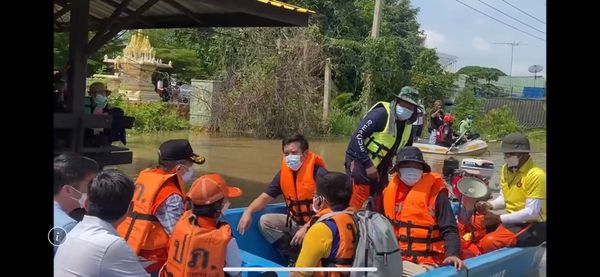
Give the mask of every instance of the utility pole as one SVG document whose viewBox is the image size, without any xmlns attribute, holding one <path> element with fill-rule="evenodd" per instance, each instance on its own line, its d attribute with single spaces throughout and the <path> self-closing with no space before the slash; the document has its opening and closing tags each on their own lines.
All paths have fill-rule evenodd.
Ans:
<svg viewBox="0 0 600 277">
<path fill-rule="evenodd" d="M 371 35 L 372 38 L 378 38 L 379 36 L 381 21 L 381 20 L 382 0 L 375 0 L 375 4 L 373 21 Z"/>
<path fill-rule="evenodd" d="M 362 101 L 364 105 L 363 107 L 365 114 L 371 106 L 374 92 L 373 84 L 372 80 L 373 76 L 372 77 L 372 72 L 367 72 L 365 78 L 362 95 L 361 94 Z M 381 24 L 382 6 L 382 0 L 375 0 L 375 4 L 373 20 L 372 25 L 371 38 L 375 39 L 379 37 L 380 28 Z"/>
<path fill-rule="evenodd" d="M 510 91 L 510 95 L 511 99 L 513 95 L 513 84 L 512 80 L 513 78 L 512 73 L 513 65 L 513 61 L 514 47 L 517 46 L 524 45 L 526 44 L 521 44 L 518 42 L 504 42 L 500 43 L 493 43 L 496 44 L 511 45 L 511 50 L 510 69 Z"/>
<path fill-rule="evenodd" d="M 326 121 L 328 117 L 331 88 L 331 59 L 327 57 L 326 62 L 325 68 L 324 85 L 324 90 L 323 109 L 323 121 Z"/>
</svg>

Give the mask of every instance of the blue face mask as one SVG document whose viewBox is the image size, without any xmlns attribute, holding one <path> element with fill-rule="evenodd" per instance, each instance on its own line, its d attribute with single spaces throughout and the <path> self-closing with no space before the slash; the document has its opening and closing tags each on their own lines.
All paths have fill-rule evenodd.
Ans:
<svg viewBox="0 0 600 277">
<path fill-rule="evenodd" d="M 95 100 L 96 106 L 104 108 L 105 107 L 107 102 L 107 98 L 105 96 L 98 94 L 97 96 L 96 94 Z"/>
<path fill-rule="evenodd" d="M 412 115 L 414 111 L 410 110 L 399 105 L 396 105 L 396 109 L 395 107 L 397 117 L 398 119 L 403 121 L 409 119 Z"/>
<path fill-rule="evenodd" d="M 286 161 L 286 164 L 291 170 L 296 171 L 301 167 L 302 163 L 301 159 L 301 155 L 289 155 L 285 157 Z"/>
</svg>

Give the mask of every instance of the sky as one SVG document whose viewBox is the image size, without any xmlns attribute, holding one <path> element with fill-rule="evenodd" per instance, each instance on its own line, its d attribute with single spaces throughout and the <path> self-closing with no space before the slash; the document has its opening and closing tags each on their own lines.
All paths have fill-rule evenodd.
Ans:
<svg viewBox="0 0 600 277">
<path fill-rule="evenodd" d="M 513 76 L 534 76 L 527 69 L 532 65 L 541 65 L 545 69 L 537 75 L 545 76 L 546 60 L 546 23 L 546 0 L 411 0 L 412 7 L 419 8 L 418 17 L 420 28 L 427 35 L 426 46 L 457 57 L 458 61 L 456 70 L 469 65 L 498 68 L 509 75 L 511 64 L 511 46 L 497 43 L 517 42 L 521 44 L 514 47 L 513 68 Z M 482 14 L 460 3 L 464 3 L 507 24 L 537 37 L 537 38 L 516 30 Z M 537 20 L 510 6 L 507 2 L 538 19 Z M 523 24 L 509 17 L 511 16 L 529 25 Z M 489 6 L 491 6 L 503 12 L 509 16 L 503 14 Z"/>
</svg>

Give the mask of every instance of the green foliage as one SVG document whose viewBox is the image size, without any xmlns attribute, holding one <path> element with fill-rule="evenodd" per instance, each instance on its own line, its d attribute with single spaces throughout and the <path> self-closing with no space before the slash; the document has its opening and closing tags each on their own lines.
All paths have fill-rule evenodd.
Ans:
<svg viewBox="0 0 600 277">
<path fill-rule="evenodd" d="M 224 91 L 213 99 L 213 126 L 223 132 L 248 134 L 260 137 L 284 137 L 293 133 L 313 134 L 318 132 L 322 121 L 322 85 L 323 59 L 322 52 L 308 30 L 296 28 L 275 29 L 271 28 L 262 28 L 245 31 L 247 39 L 254 47 L 240 47 L 235 60 L 227 61 Z M 275 41 L 279 41 L 279 50 L 275 47 L 263 47 Z M 309 48 L 306 56 L 303 56 L 305 41 Z"/>
<path fill-rule="evenodd" d="M 325 54 L 332 59 L 333 69 L 333 81 L 339 90 L 348 92 L 358 96 L 362 93 L 365 73 L 369 72 L 373 74 L 373 82 L 375 94 L 372 98 L 376 101 L 381 100 L 389 100 L 399 92 L 400 88 L 410 83 L 410 77 L 409 72 L 417 55 L 421 48 L 420 44 L 422 40 L 419 35 L 419 25 L 416 18 L 417 10 L 410 7 L 410 1 L 404 0 L 396 0 L 384 1 L 380 35 L 376 41 L 370 38 L 374 6 L 374 1 L 370 0 L 337 1 L 333 0 L 297 0 L 292 3 L 318 11 L 311 23 L 317 26 L 320 34 L 322 34 Z"/>
<path fill-rule="evenodd" d="M 104 45 L 96 52 L 89 57 L 88 60 L 87 75 L 90 76 L 96 73 L 101 73 L 106 65 L 103 61 L 105 55 L 112 57 L 120 54 L 125 45 L 126 40 L 122 37 L 117 37 Z M 66 65 L 69 59 L 69 33 L 54 33 L 53 55 L 54 59 L 54 69 L 63 69 Z M 90 40 L 94 34 L 90 32 L 89 36 Z"/>
<path fill-rule="evenodd" d="M 483 138 L 488 139 L 500 139 L 506 135 L 510 133 L 517 132 L 521 131 L 519 127 L 518 122 L 514 117 L 511 109 L 507 105 L 499 108 L 490 110 L 485 114 L 481 120 L 475 120 L 475 130 L 479 131 Z"/>
<path fill-rule="evenodd" d="M 333 109 L 336 109 L 349 115 L 356 115 L 356 112 L 359 110 L 358 103 L 352 99 L 353 95 L 350 93 L 340 93 L 334 98 L 333 98 L 331 102 Z"/>
<path fill-rule="evenodd" d="M 173 65 L 173 69 L 160 69 L 161 71 L 165 71 L 171 74 L 177 74 L 178 80 L 183 81 L 189 82 L 193 78 L 197 78 L 201 75 L 202 69 L 198 61 L 199 58 L 196 51 L 188 49 L 174 49 L 156 48 L 156 56 L 162 59 L 163 63 L 167 63 L 171 61 Z"/>
<path fill-rule="evenodd" d="M 121 108 L 127 116 L 135 117 L 135 121 L 133 130 L 141 133 L 180 130 L 189 128 L 189 122 L 178 114 L 177 106 L 164 102 L 155 102 L 129 103 L 124 95 L 117 93 L 113 93 L 109 98 L 110 105 Z"/>
<path fill-rule="evenodd" d="M 337 136 L 349 136 L 353 133 L 360 121 L 360 118 L 357 116 L 350 115 L 343 111 L 337 108 L 333 108 L 325 124 L 323 132 L 326 134 Z"/>
<path fill-rule="evenodd" d="M 468 75 L 467 82 L 466 81 L 467 86 L 471 86 L 474 91 L 480 96 L 485 97 L 502 97 L 509 95 L 503 89 L 491 83 L 493 81 L 498 81 L 499 76 L 506 76 L 506 74 L 498 69 L 494 68 L 490 68 L 477 66 L 467 66 L 460 69 L 456 74 L 464 74 Z"/>
<path fill-rule="evenodd" d="M 496 68 L 492 68 L 476 66 L 465 66 L 457 71 L 457 74 L 463 74 L 467 75 L 472 78 L 485 80 L 489 83 L 491 81 L 497 81 L 499 76 L 506 76 L 506 74 L 500 70 Z"/>
<path fill-rule="evenodd" d="M 431 106 L 434 101 L 446 99 L 454 88 L 455 74 L 444 72 L 441 66 L 438 62 L 438 57 L 433 49 L 424 48 L 420 53 L 412 70 L 412 83 L 419 92 L 425 106 Z"/>
<path fill-rule="evenodd" d="M 466 118 L 467 115 L 473 115 L 475 121 L 481 120 L 482 110 L 482 105 L 481 100 L 476 97 L 475 96 L 471 87 L 467 87 L 458 94 L 455 100 L 455 104 L 456 103 L 452 109 L 452 113 L 455 117 L 455 127 L 458 127 L 461 121 Z"/>
</svg>

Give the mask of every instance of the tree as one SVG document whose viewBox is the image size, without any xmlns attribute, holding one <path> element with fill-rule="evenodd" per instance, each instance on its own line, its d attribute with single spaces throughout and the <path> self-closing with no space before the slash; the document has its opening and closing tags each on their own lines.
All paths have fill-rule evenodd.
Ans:
<svg viewBox="0 0 600 277">
<path fill-rule="evenodd" d="M 333 0 L 295 0 L 295 4 L 318 11 L 311 24 L 316 26 L 325 49 L 326 56 L 331 58 L 333 70 L 332 74 L 334 83 L 339 90 L 353 93 L 356 100 L 360 97 L 365 72 L 372 72 L 375 91 L 375 100 L 388 100 L 394 95 L 398 93 L 401 87 L 410 84 L 410 69 L 414 65 L 414 61 L 421 48 L 421 39 L 416 15 L 418 10 L 411 7 L 409 0 L 384 0 L 381 30 L 379 39 L 375 40 L 369 38 L 373 16 L 374 1 L 370 0 L 339 1 Z"/>
<path fill-rule="evenodd" d="M 173 69 L 161 69 L 161 71 L 165 71 L 171 74 L 177 74 L 179 80 L 188 82 L 193 78 L 208 78 L 212 77 L 212 73 L 217 70 L 214 68 L 209 68 L 203 63 L 199 53 L 202 52 L 202 47 L 205 44 L 200 44 L 198 31 L 194 29 L 176 29 L 172 30 L 166 29 L 158 29 L 154 30 L 145 30 L 144 32 L 149 38 L 152 45 L 156 51 L 156 58 L 162 59 L 163 63 L 172 62 Z"/>
<path fill-rule="evenodd" d="M 491 83 L 493 81 L 497 81 L 500 76 L 506 76 L 506 74 L 500 70 L 495 68 L 491 68 L 476 66 L 467 66 L 460 69 L 456 74 L 464 74 L 468 76 L 466 83 L 467 86 L 471 86 L 478 96 L 487 97 L 497 97 L 506 96 L 509 94 L 505 92 L 504 93 L 503 89 Z M 485 83 L 481 83 L 481 79 L 485 81 Z"/>
<path fill-rule="evenodd" d="M 201 75 L 202 71 L 199 62 L 198 63 L 199 58 L 196 51 L 189 49 L 176 49 L 156 48 L 156 57 L 162 58 L 163 63 L 168 63 L 168 61 L 172 61 L 173 68 L 169 69 L 160 69 L 161 71 L 165 71 L 171 74 L 177 74 L 179 81 L 184 81 L 189 82 L 193 78 L 198 78 L 207 77 Z"/>
<path fill-rule="evenodd" d="M 497 81 L 499 76 L 506 76 L 506 74 L 500 70 L 496 68 L 492 68 L 476 66 L 466 66 L 455 72 L 458 74 L 463 74 L 467 75 L 472 78 L 475 78 L 471 80 L 481 79 L 486 80 L 488 84 L 492 81 Z"/>
<path fill-rule="evenodd" d="M 435 100 L 443 100 L 448 97 L 450 93 L 454 88 L 454 83 L 456 75 L 444 71 L 438 62 L 438 58 L 434 49 L 424 48 L 416 59 L 415 65 L 412 70 L 412 83 L 419 92 L 421 97 L 424 101 L 425 106 L 431 106 Z"/>
<path fill-rule="evenodd" d="M 107 55 L 110 57 L 117 55 L 125 47 L 125 39 L 121 37 L 117 37 L 104 45 L 97 51 L 88 58 L 87 76 L 91 76 L 96 73 L 101 72 L 103 67 L 104 67 L 108 64 L 103 63 L 104 56 Z M 54 69 L 62 69 L 67 65 L 69 57 L 69 33 L 54 33 L 53 55 L 54 59 Z M 95 35 L 91 32 L 89 35 L 90 39 Z"/>
<path fill-rule="evenodd" d="M 510 133 L 522 131 L 510 107 L 505 105 L 501 107 L 491 110 L 486 113 L 481 120 L 475 120 L 475 128 L 481 131 L 482 136 L 488 139 L 495 139 L 503 137 Z"/>
<path fill-rule="evenodd" d="M 452 109 L 453 114 L 456 119 L 455 124 L 460 124 L 460 121 L 466 118 L 467 115 L 473 115 L 475 118 L 475 120 L 481 119 L 482 111 L 482 105 L 481 100 L 474 96 L 474 92 L 472 87 L 467 87 L 460 91 L 455 100 L 456 105 Z"/>
</svg>

